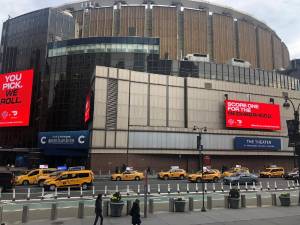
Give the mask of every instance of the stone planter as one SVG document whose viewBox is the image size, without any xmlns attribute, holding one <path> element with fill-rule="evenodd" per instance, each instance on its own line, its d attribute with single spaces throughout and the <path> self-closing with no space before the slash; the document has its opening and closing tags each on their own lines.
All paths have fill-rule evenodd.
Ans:
<svg viewBox="0 0 300 225">
<path fill-rule="evenodd" d="M 229 196 L 228 200 L 229 208 L 234 209 L 238 209 L 239 207 L 240 198 L 230 198 Z"/>
<path fill-rule="evenodd" d="M 186 201 L 184 200 L 175 200 L 174 204 L 175 206 L 175 212 L 183 212 L 185 211 L 185 207 Z"/>
<path fill-rule="evenodd" d="M 124 207 L 124 202 L 122 201 L 120 202 L 110 202 L 110 207 L 111 217 L 121 217 L 122 213 L 123 205 Z"/>
<path fill-rule="evenodd" d="M 280 202 L 282 207 L 283 206 L 290 206 L 291 200 L 290 202 L 290 197 L 285 197 L 279 196 Z"/>
</svg>

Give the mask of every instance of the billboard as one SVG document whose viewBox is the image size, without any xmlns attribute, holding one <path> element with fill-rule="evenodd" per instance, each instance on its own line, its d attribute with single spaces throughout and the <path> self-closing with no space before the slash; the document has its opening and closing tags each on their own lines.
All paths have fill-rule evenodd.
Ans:
<svg viewBox="0 0 300 225">
<path fill-rule="evenodd" d="M 281 148 L 281 139 L 279 138 L 266 138 L 246 137 L 235 137 L 234 140 L 234 149 L 239 150 L 280 150 Z"/>
<path fill-rule="evenodd" d="M 225 115 L 226 123 L 226 127 L 229 128 L 245 129 L 268 130 L 281 130 L 280 113 L 280 109 L 278 104 L 269 104 L 254 102 L 243 101 L 231 100 L 225 100 L 225 109 L 226 117 Z"/>
<path fill-rule="evenodd" d="M 26 71 L 21 71 L 3 74 L 0 75 L 0 127 L 29 126 L 30 112 L 31 98 L 32 92 L 33 74 L 33 70 L 24 70 Z"/>
<path fill-rule="evenodd" d="M 44 132 L 40 132 L 39 134 L 38 147 L 42 149 L 88 149 L 89 145 L 89 131 L 87 130 L 81 130 L 79 131 L 62 131 Z"/>
</svg>

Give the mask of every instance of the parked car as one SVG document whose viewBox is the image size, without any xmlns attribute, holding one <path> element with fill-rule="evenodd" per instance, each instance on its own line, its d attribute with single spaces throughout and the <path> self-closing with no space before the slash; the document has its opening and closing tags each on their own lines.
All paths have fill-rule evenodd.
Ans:
<svg viewBox="0 0 300 225">
<path fill-rule="evenodd" d="M 232 175 L 238 172 L 241 173 L 249 173 L 249 169 L 246 167 L 233 167 L 231 168 L 227 171 L 223 172 L 222 177 L 227 177 Z"/>
<path fill-rule="evenodd" d="M 192 174 L 191 173 L 188 177 L 188 180 L 191 182 L 201 182 L 202 180 L 205 181 L 211 181 L 216 182 L 221 178 L 221 174 L 219 170 L 215 169 L 211 169 L 203 172 L 203 178 L 202 176 L 202 172 L 200 171 L 196 173 Z"/>
<path fill-rule="evenodd" d="M 15 184 L 18 185 L 22 185 L 37 184 L 39 176 L 40 176 L 51 173 L 57 170 L 58 169 L 52 168 L 49 168 L 45 169 L 36 169 L 32 170 L 26 174 L 18 176 L 15 179 Z"/>
<path fill-rule="evenodd" d="M 253 182 L 257 183 L 258 181 L 258 176 L 255 175 L 250 173 L 236 173 L 231 176 L 225 177 L 223 178 L 223 182 L 224 184 L 228 184 L 237 185 L 238 183 L 241 184 L 246 184 L 246 181 L 248 184 L 252 184 Z"/>
<path fill-rule="evenodd" d="M 276 177 L 284 177 L 284 168 L 282 167 L 269 167 L 264 170 L 265 171 L 260 172 L 260 177 L 269 177 L 267 178 Z"/>
<path fill-rule="evenodd" d="M 82 187 L 83 190 L 87 190 L 89 186 L 93 184 L 94 179 L 94 175 L 92 171 L 90 170 L 79 170 L 77 171 L 65 171 L 61 173 L 58 177 L 49 179 L 44 182 L 44 186 L 46 190 L 54 191 L 57 188 L 63 188 L 72 187 L 70 188 L 77 187 Z"/>
<path fill-rule="evenodd" d="M 168 171 L 164 172 L 163 171 L 158 173 L 158 178 L 166 180 L 171 179 L 179 179 L 183 180 L 187 175 L 186 171 L 182 169 L 177 168 L 173 168 Z"/>
<path fill-rule="evenodd" d="M 293 170 L 289 172 L 284 174 L 284 178 L 288 180 L 293 180 L 294 178 L 299 176 L 299 172 L 298 168 L 294 168 Z"/>
<path fill-rule="evenodd" d="M 124 180 L 136 180 L 136 181 L 144 179 L 144 174 L 141 172 L 134 170 L 127 170 L 121 173 L 116 173 L 112 174 L 111 179 L 111 180 L 115 180 L 119 181 Z"/>
<path fill-rule="evenodd" d="M 14 177 L 12 172 L 8 171 L 0 171 L 0 185 L 1 191 L 7 191 L 11 189 L 14 185 Z"/>
</svg>

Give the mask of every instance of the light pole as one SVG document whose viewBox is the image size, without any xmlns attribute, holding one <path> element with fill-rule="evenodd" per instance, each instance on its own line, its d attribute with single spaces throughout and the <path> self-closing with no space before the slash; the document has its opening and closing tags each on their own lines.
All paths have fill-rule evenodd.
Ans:
<svg viewBox="0 0 300 225">
<path fill-rule="evenodd" d="M 296 166 L 295 157 L 297 154 L 298 168 L 299 171 L 300 167 L 300 153 L 298 150 L 299 146 L 297 149 L 298 139 L 300 142 L 299 127 L 299 112 L 300 102 L 297 107 L 297 109 L 291 99 L 287 96 L 284 97 L 285 101 L 283 105 L 283 107 L 288 108 L 290 107 L 290 102 L 292 106 L 294 111 L 294 121 L 292 121 L 293 127 L 292 129 L 294 141 L 294 169 Z M 300 173 L 298 179 L 300 180 Z"/>
<path fill-rule="evenodd" d="M 204 187 L 203 172 L 204 174 L 203 167 L 203 147 L 201 143 L 201 137 L 202 133 L 207 131 L 207 127 L 205 127 L 199 128 L 199 127 L 194 125 L 193 129 L 194 131 L 198 131 L 197 142 L 197 149 L 199 152 L 199 169 L 201 172 L 201 178 L 202 190 L 202 205 L 201 212 L 206 212 L 206 210 L 204 202 Z"/>
</svg>

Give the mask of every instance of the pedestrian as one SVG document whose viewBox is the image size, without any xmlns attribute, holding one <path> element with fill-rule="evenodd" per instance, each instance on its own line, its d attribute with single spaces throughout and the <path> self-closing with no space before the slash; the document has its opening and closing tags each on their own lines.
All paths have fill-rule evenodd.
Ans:
<svg viewBox="0 0 300 225">
<path fill-rule="evenodd" d="M 140 213 L 139 201 L 140 200 L 136 199 L 130 211 L 130 215 L 132 216 L 132 225 L 139 225 L 141 224 Z"/>
<path fill-rule="evenodd" d="M 103 225 L 103 221 L 102 208 L 102 194 L 98 194 L 98 196 L 95 202 L 95 212 L 96 216 L 95 218 L 94 225 L 96 225 L 98 221 L 98 220 L 100 216 L 101 221 L 100 219 L 100 225 Z"/>
</svg>

